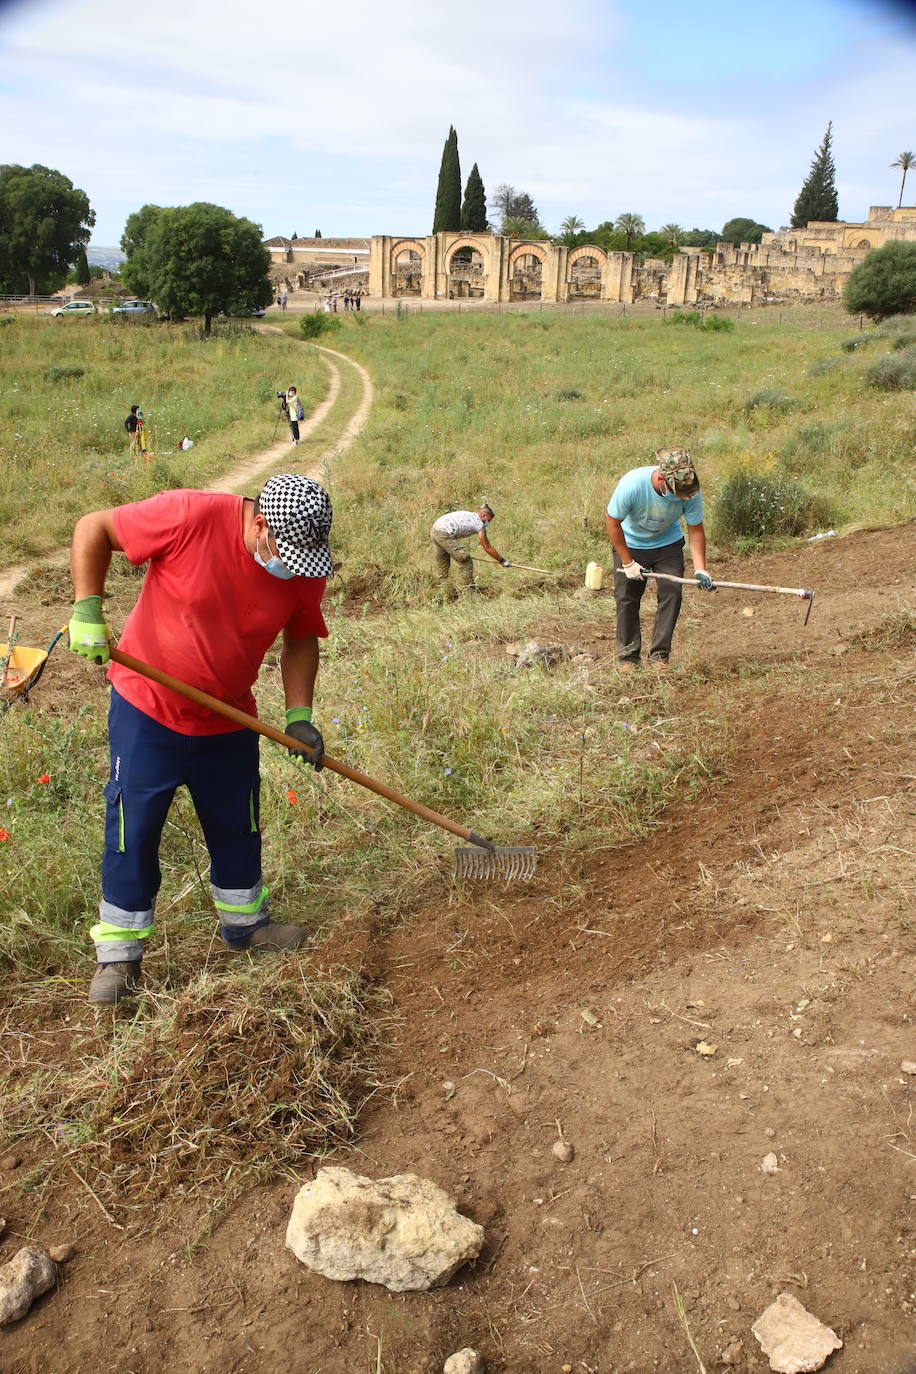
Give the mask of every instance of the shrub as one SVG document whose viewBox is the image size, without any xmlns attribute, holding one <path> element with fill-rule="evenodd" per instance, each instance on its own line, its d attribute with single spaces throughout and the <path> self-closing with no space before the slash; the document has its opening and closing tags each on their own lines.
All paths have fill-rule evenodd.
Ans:
<svg viewBox="0 0 916 1374">
<path fill-rule="evenodd" d="M 865 331 L 841 341 L 840 348 L 847 353 L 852 353 L 858 349 L 868 345 L 881 336 L 878 331 Z"/>
<path fill-rule="evenodd" d="M 734 329 L 734 322 L 721 316 L 713 315 L 705 315 L 698 311 L 684 311 L 676 310 L 665 316 L 664 324 L 689 325 L 702 331 L 721 331 L 728 332 Z"/>
<path fill-rule="evenodd" d="M 80 366 L 53 366 L 46 369 L 43 374 L 43 378 L 46 382 L 55 383 L 63 380 L 80 378 L 84 375 L 85 369 Z"/>
<path fill-rule="evenodd" d="M 312 340 L 320 338 L 340 328 L 341 322 L 339 318 L 319 311 L 303 314 L 300 320 L 299 327 L 303 338 Z"/>
<path fill-rule="evenodd" d="M 746 538 L 758 541 L 779 536 L 795 536 L 803 533 L 814 524 L 830 523 L 830 513 L 826 503 L 805 490 L 800 484 L 789 478 L 777 478 L 753 472 L 743 467 L 735 471 L 719 490 L 715 506 L 714 526 L 718 538 L 728 540 Z"/>
<path fill-rule="evenodd" d="M 583 393 L 579 390 L 575 388 L 560 389 L 556 394 L 556 398 L 561 401 L 576 400 L 581 399 Z"/>
<path fill-rule="evenodd" d="M 795 409 L 798 404 L 794 398 L 786 394 L 771 388 L 763 388 L 747 398 L 744 408 L 749 414 L 758 411 L 765 411 L 773 414 L 784 415 Z"/>
<path fill-rule="evenodd" d="M 865 375 L 865 384 L 874 389 L 888 391 L 908 390 L 916 388 L 916 347 L 909 346 L 899 353 L 879 359 L 869 368 Z"/>
<path fill-rule="evenodd" d="M 908 314 L 916 310 L 916 242 L 892 241 L 878 249 L 871 250 L 863 262 L 852 271 L 844 289 L 843 298 L 846 309 L 852 314 L 865 314 L 877 322 L 899 314 Z"/>
<path fill-rule="evenodd" d="M 898 334 L 893 340 L 892 348 L 896 351 L 900 351 L 912 347 L 916 344 L 916 332 Z"/>
<path fill-rule="evenodd" d="M 838 360 L 832 359 L 822 359 L 813 363 L 808 370 L 808 375 L 814 378 L 830 374 L 835 371 L 838 365 Z"/>
</svg>

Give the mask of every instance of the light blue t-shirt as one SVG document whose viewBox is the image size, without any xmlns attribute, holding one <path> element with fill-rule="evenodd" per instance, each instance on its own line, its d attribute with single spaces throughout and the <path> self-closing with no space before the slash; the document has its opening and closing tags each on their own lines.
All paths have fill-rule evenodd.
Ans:
<svg viewBox="0 0 916 1374">
<path fill-rule="evenodd" d="M 607 506 L 607 513 L 621 522 L 627 545 L 632 549 L 661 547 L 677 541 L 682 537 L 679 522 L 682 514 L 689 526 L 703 523 L 704 515 L 702 495 L 700 490 L 687 500 L 683 500 L 667 492 L 661 496 L 653 487 L 651 479 L 655 466 L 645 466 L 630 471 L 621 478 Z"/>
</svg>

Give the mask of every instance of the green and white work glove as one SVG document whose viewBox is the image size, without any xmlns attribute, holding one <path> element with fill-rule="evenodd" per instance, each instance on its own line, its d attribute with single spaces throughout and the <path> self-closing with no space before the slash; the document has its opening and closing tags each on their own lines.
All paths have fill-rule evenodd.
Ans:
<svg viewBox="0 0 916 1374">
<path fill-rule="evenodd" d="M 716 589 L 714 581 L 708 573 L 704 570 L 696 570 L 694 574 L 694 579 L 702 590 L 713 591 Z"/>
<path fill-rule="evenodd" d="M 506 568 L 513 566 L 511 562 L 508 558 L 502 558 L 500 561 L 502 566 Z"/>
<path fill-rule="evenodd" d="M 628 579 L 633 580 L 643 580 L 645 576 L 645 572 L 641 565 L 634 560 L 629 563 L 622 564 L 622 570 Z"/>
<path fill-rule="evenodd" d="M 82 597 L 74 603 L 71 618 L 68 625 L 69 647 L 72 651 L 101 666 L 109 662 L 109 632 L 102 613 L 100 595 Z"/>
<path fill-rule="evenodd" d="M 285 731 L 289 735 L 300 741 L 308 752 L 289 750 L 291 758 L 299 765 L 309 763 L 319 772 L 323 765 L 324 745 L 323 738 L 319 730 L 311 723 L 312 707 L 295 707 L 287 709 Z"/>
</svg>

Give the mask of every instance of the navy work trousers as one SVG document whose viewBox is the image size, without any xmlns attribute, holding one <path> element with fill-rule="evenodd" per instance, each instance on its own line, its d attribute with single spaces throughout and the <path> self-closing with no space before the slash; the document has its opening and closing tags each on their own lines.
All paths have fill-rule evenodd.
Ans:
<svg viewBox="0 0 916 1374">
<path fill-rule="evenodd" d="M 229 944 L 244 945 L 252 931 L 268 921 L 267 892 L 262 883 L 259 803 L 258 736 L 247 729 L 206 736 L 191 736 L 172 731 L 129 703 L 113 689 L 109 714 L 110 774 L 104 789 L 107 804 L 99 924 L 91 930 L 101 963 L 141 958 L 144 940 L 152 929 L 155 900 L 161 881 L 159 846 L 163 827 L 177 788 L 186 785 L 202 828 L 210 859 L 211 891 L 220 914 L 221 933 Z"/>
</svg>

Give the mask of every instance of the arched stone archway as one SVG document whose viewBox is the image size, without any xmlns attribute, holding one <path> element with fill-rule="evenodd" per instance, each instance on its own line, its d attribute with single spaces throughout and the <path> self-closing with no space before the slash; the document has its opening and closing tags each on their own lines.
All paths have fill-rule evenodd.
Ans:
<svg viewBox="0 0 916 1374">
<path fill-rule="evenodd" d="M 582 245 L 569 252 L 567 259 L 567 299 L 599 299 L 602 293 L 602 276 L 607 263 L 607 254 L 595 245 Z"/>
<path fill-rule="evenodd" d="M 487 276 L 487 265 L 479 243 L 469 236 L 448 245 L 445 255 L 446 288 L 448 299 L 481 299 L 485 296 Z"/>
<path fill-rule="evenodd" d="M 422 241 L 414 239 L 402 239 L 392 243 L 390 254 L 390 278 L 392 285 L 392 294 L 399 296 L 420 296 L 423 292 L 423 279 L 425 274 L 427 254 L 426 247 Z"/>
<path fill-rule="evenodd" d="M 872 245 L 871 241 L 867 239 L 863 239 L 856 245 L 858 249 L 870 249 Z"/>
<path fill-rule="evenodd" d="M 542 298 L 544 266 L 547 260 L 547 252 L 542 244 L 534 242 L 524 242 L 516 245 L 510 252 L 508 278 L 510 300 L 538 300 Z"/>
</svg>

